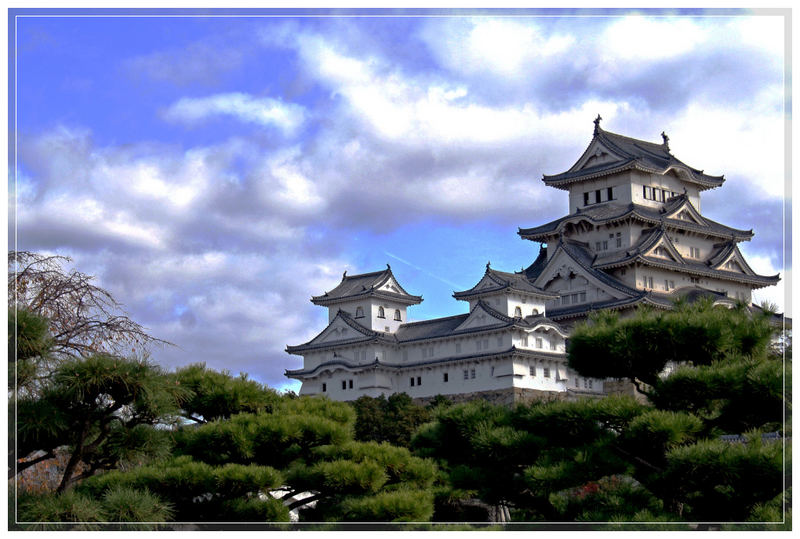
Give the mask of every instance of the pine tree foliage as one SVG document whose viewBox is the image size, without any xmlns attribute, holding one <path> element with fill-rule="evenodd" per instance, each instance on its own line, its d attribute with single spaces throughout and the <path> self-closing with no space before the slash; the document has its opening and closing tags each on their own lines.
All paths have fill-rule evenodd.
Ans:
<svg viewBox="0 0 800 539">
<path fill-rule="evenodd" d="M 250 379 L 243 373 L 234 378 L 228 371 L 219 372 L 208 369 L 204 364 L 193 364 L 176 370 L 176 376 L 180 384 L 191 392 L 191 396 L 182 403 L 182 416 L 197 423 L 202 423 L 219 419 L 229 418 L 233 414 L 245 412 L 255 413 L 261 411 L 271 411 L 278 403 L 280 399 L 276 391 Z"/>
<path fill-rule="evenodd" d="M 26 455 L 39 451 L 44 456 L 17 464 L 17 473 L 43 459 L 52 457 L 58 447 L 68 446 L 71 454 L 58 489 L 62 491 L 70 485 L 101 470 L 112 469 L 136 452 L 144 450 L 157 433 L 150 434 L 150 427 L 176 413 L 181 400 L 186 394 L 173 377 L 168 376 L 158 367 L 148 362 L 99 354 L 83 358 L 76 358 L 62 362 L 38 393 L 24 396 L 17 402 L 16 444 L 19 454 Z M 76 476 L 72 475 L 80 462 L 88 469 Z M 138 441 L 142 445 L 128 446 L 124 442 Z"/>
</svg>

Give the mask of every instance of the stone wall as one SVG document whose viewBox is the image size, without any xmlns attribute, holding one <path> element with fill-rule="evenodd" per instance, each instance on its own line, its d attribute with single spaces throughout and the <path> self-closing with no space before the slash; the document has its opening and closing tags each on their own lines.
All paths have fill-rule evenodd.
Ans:
<svg viewBox="0 0 800 539">
<path fill-rule="evenodd" d="M 507 406 L 512 406 L 516 404 L 525 404 L 537 401 L 549 402 L 554 401 L 570 401 L 582 398 L 602 398 L 605 394 L 575 392 L 571 391 L 547 391 L 524 388 L 510 388 L 499 390 L 474 392 L 449 395 L 443 395 L 455 404 L 481 399 L 493 404 Z M 430 403 L 434 397 L 413 398 L 414 403 L 425 406 Z"/>
</svg>

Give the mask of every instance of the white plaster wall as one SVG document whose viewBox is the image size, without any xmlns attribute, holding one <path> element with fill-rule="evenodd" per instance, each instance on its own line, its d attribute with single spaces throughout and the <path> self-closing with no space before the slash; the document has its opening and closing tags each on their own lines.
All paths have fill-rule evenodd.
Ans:
<svg viewBox="0 0 800 539">
<path fill-rule="evenodd" d="M 595 199 L 594 192 L 599 189 L 601 192 L 601 203 L 608 201 L 607 196 L 607 188 L 612 187 L 614 199 L 612 201 L 618 204 L 627 204 L 631 202 L 630 175 L 629 170 L 625 172 L 592 180 L 583 181 L 570 188 L 569 195 L 569 213 L 574 213 L 579 208 L 587 207 L 584 203 L 584 192 L 590 192 L 590 202 L 589 206 L 595 205 Z"/>
<path fill-rule="evenodd" d="M 724 291 L 728 297 L 735 299 L 742 299 L 749 303 L 751 300 L 751 290 L 749 286 L 713 278 L 699 277 L 699 283 L 692 283 L 690 279 L 691 276 L 658 268 L 646 267 L 640 267 L 636 269 L 636 287 L 639 289 L 650 289 L 646 286 L 645 278 L 649 277 L 653 277 L 653 290 L 657 292 L 665 292 L 665 279 L 674 281 L 676 288 L 691 286 L 699 286 L 714 291 Z"/>
<path fill-rule="evenodd" d="M 511 317 L 515 316 L 515 310 L 519 306 L 522 317 L 531 316 L 534 310 L 540 315 L 545 312 L 545 303 L 543 299 L 534 297 L 529 297 L 522 294 L 508 294 L 501 297 L 501 305 L 505 304 L 502 312 Z"/>
<path fill-rule="evenodd" d="M 673 174 L 660 175 L 638 171 L 632 171 L 631 192 L 631 198 L 634 203 L 645 206 L 656 208 L 662 207 L 664 203 L 643 198 L 643 186 L 647 186 L 669 190 L 678 194 L 682 194 L 685 187 L 690 201 L 697 210 L 701 212 L 700 199 L 700 193 L 697 187 L 693 184 L 681 180 Z"/>
</svg>

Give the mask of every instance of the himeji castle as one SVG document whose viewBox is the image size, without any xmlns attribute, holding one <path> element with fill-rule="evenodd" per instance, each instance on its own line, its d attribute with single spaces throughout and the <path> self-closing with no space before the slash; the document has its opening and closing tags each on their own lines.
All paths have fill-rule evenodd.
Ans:
<svg viewBox="0 0 800 539">
<path fill-rule="evenodd" d="M 642 304 L 669 310 L 677 297 L 711 296 L 720 304 L 751 303 L 752 290 L 778 283 L 779 276 L 759 276 L 748 265 L 737 244 L 752 239 L 753 231 L 730 228 L 701 215 L 701 192 L 722 186 L 725 177 L 709 175 L 685 164 L 671 154 L 666 133 L 659 144 L 604 131 L 597 116 L 592 141 L 573 166 L 561 174 L 543 176 L 545 185 L 569 192 L 569 214 L 537 227 L 518 229 L 520 238 L 540 243 L 539 255 L 528 268 L 515 272 L 500 271 L 487 264 L 483 277 L 469 290 L 453 292 L 454 299 L 468 302 L 468 313 L 425 321 L 407 322 L 407 309 L 423 300 L 405 291 L 390 269 L 344 277 L 331 291 L 311 298 L 313 304 L 329 308 L 329 325 L 305 345 L 287 346 L 286 352 L 303 356 L 303 368 L 285 371 L 287 376 L 302 381 L 301 395 L 322 394 L 338 401 L 403 392 L 421 401 L 440 394 L 457 401 L 477 397 L 508 403 L 538 399 L 604 395 L 615 383 L 581 376 L 567 367 L 565 344 L 571 328 L 595 310 L 629 311 Z"/>
</svg>

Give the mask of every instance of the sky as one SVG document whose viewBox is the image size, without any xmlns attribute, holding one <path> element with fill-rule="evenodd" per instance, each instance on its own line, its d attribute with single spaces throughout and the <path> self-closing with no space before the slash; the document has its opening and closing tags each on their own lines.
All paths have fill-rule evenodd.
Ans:
<svg viewBox="0 0 800 539">
<path fill-rule="evenodd" d="M 335 287 L 343 275 L 382 270 L 388 263 L 404 289 L 425 299 L 408 310 L 410 321 L 463 313 L 468 307 L 450 296 L 477 283 L 489 260 L 495 269 L 513 272 L 532 263 L 540 246 L 518 238 L 517 229 L 539 225 L 567 214 L 567 192 L 546 187 L 540 178 L 568 170 L 588 145 L 598 113 L 606 130 L 659 143 L 666 131 L 673 155 L 689 165 L 726 178 L 723 187 L 702 193 L 702 214 L 726 225 L 756 232 L 741 248 L 756 273 L 782 276 L 781 285 L 756 291 L 755 301 L 771 301 L 791 315 L 784 284 L 791 271 L 786 128 L 788 117 L 783 14 L 746 11 L 514 10 L 488 12 L 454 10 L 397 12 L 335 11 L 11 11 L 8 216 L 10 248 L 70 256 L 76 269 L 96 277 L 152 335 L 176 344 L 151 350 L 153 359 L 169 369 L 199 361 L 214 369 L 242 373 L 278 389 L 299 389 L 283 372 L 303 364 L 284 347 L 307 342 L 327 325 L 327 311 L 308 300 Z"/>
</svg>

